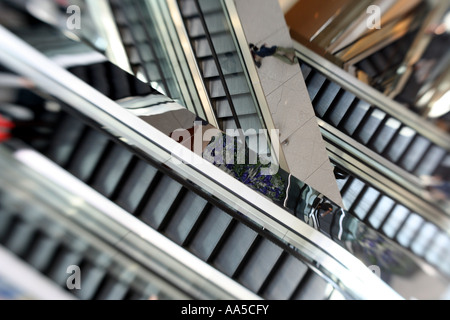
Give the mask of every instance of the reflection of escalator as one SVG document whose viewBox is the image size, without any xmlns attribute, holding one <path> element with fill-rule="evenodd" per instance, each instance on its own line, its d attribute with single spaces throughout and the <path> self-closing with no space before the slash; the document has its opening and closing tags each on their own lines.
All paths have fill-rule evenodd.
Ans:
<svg viewBox="0 0 450 320">
<path fill-rule="evenodd" d="M 430 176 L 442 174 L 444 170 L 443 164 L 450 158 L 449 150 L 440 146 L 404 123 L 401 118 L 395 118 L 393 109 L 391 115 L 358 97 L 306 63 L 301 62 L 301 66 L 309 92 L 317 117 L 346 134 L 352 138 L 406 171 L 416 176 L 426 175 Z"/>
<path fill-rule="evenodd" d="M 346 173 L 346 178 L 336 180 L 348 212 L 355 216 L 373 229 L 393 240 L 406 249 L 440 269 L 445 273 L 448 273 L 448 267 L 440 262 L 450 255 L 450 238 L 448 233 L 439 224 L 428 220 L 419 213 L 412 209 L 412 204 L 406 200 L 400 201 L 389 195 L 390 191 L 373 185 L 350 171 L 340 168 L 341 172 Z"/>
<path fill-rule="evenodd" d="M 398 69 L 402 63 L 417 34 L 417 30 L 411 31 L 399 39 L 362 60 L 355 65 L 357 69 L 361 70 L 369 76 L 370 80 L 370 85 L 382 92 L 384 92 L 389 83 L 395 76 Z"/>
<path fill-rule="evenodd" d="M 147 25 L 153 20 L 146 18 L 147 12 L 145 9 L 145 4 L 141 1 L 110 1 L 115 20 L 118 26 L 119 31 L 133 72 L 143 80 L 150 83 L 162 93 L 174 99 L 180 98 L 179 94 L 173 84 L 174 79 L 168 77 L 171 73 L 167 71 L 169 67 L 167 61 L 162 56 L 162 54 L 156 45 L 158 42 L 155 35 L 155 28 Z"/>
<path fill-rule="evenodd" d="M 222 130 L 231 129 L 253 129 L 257 131 L 262 128 L 261 122 L 256 110 L 245 73 L 242 69 L 242 65 L 220 1 L 188 0 L 178 0 L 181 13 L 200 69 L 214 109 L 216 117 Z"/>
</svg>

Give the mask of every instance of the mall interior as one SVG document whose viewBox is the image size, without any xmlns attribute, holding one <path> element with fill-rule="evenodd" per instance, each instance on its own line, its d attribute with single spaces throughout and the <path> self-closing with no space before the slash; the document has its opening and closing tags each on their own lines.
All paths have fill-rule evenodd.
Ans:
<svg viewBox="0 0 450 320">
<path fill-rule="evenodd" d="M 0 300 L 450 300 L 450 23 L 450 1 L 431 0 L 0 0 Z"/>
</svg>

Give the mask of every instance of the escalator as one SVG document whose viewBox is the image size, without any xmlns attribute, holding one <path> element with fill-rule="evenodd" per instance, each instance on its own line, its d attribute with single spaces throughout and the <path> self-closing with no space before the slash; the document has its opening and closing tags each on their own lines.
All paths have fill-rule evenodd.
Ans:
<svg viewBox="0 0 450 320">
<path fill-rule="evenodd" d="M 441 176 L 448 179 L 448 162 L 450 158 L 450 146 L 448 137 L 434 128 L 429 129 L 431 125 L 414 116 L 408 111 L 387 107 L 385 100 L 378 92 L 367 89 L 365 93 L 339 69 L 297 44 L 300 65 L 306 84 L 331 160 L 347 176 L 337 180 L 344 204 L 348 212 L 375 230 L 393 240 L 411 252 L 448 273 L 440 262 L 449 255 L 448 246 L 450 242 L 448 218 L 450 213 L 446 202 L 434 201 L 427 193 L 420 180 L 420 176 Z M 402 108 L 398 104 L 394 108 Z"/>
<path fill-rule="evenodd" d="M 36 201 L 29 202 L 29 205 L 21 205 L 11 200 L 14 196 L 2 191 L 2 207 L 0 213 L 1 226 L 0 231 L 0 244 L 27 264 L 53 282 L 59 287 L 67 290 L 66 284 L 69 276 L 67 272 L 68 266 L 78 266 L 82 272 L 82 286 L 80 290 L 69 291 L 77 298 L 83 300 L 144 300 L 154 296 L 163 299 L 188 299 L 189 295 L 179 293 L 175 295 L 171 289 L 167 291 L 158 287 L 154 277 L 143 276 L 144 272 L 140 269 L 133 272 L 127 268 L 131 261 L 104 246 L 97 246 L 81 235 L 85 233 L 72 225 L 64 227 L 50 219 L 44 219 L 45 215 L 40 211 L 49 209 L 38 205 Z M 78 233 L 73 233 L 76 228 Z M 5 203 L 10 203 L 6 207 Z M 19 213 L 17 207 L 21 209 Z"/>
<path fill-rule="evenodd" d="M 108 133 L 109 129 L 78 113 L 74 107 L 58 101 L 63 111 L 49 114 L 45 107 L 46 102 L 37 97 L 20 101 L 22 107 L 32 107 L 39 114 L 39 118 L 52 118 L 45 135 L 37 141 L 33 135 L 22 139 L 47 157 L 143 223 L 164 235 L 194 255 L 263 298 L 272 299 L 326 299 L 329 293 L 329 282 L 314 265 L 301 258 L 297 252 L 231 207 L 206 193 L 165 166 L 157 163 L 131 146 L 124 143 L 124 139 Z M 69 70 L 99 91 L 115 99 L 153 92 L 149 87 L 146 91 L 136 89 L 146 87 L 130 80 L 131 75 L 121 75 L 118 68 L 108 63 L 98 63 L 91 65 L 71 66 Z M 61 259 L 55 259 L 56 268 L 73 255 L 69 249 L 61 249 Z M 11 243 L 15 243 L 9 238 L 22 237 L 20 232 L 5 236 L 4 243 L 15 250 Z M 130 297 L 125 287 L 114 298 Z M 41 101 L 41 109 L 26 103 L 30 101 Z M 93 289 L 91 297 L 107 297 Z M 118 79 L 122 79 L 121 86 L 117 86 Z M 24 90 L 27 95 L 34 95 Z"/>
<path fill-rule="evenodd" d="M 241 129 L 245 132 L 251 128 L 257 132 L 265 127 L 262 123 L 255 104 L 239 55 L 240 54 L 233 38 L 233 34 L 230 30 L 221 1 L 189 0 L 179 0 L 178 4 L 201 74 L 210 98 L 219 127 L 223 131 L 230 129 Z"/>
<path fill-rule="evenodd" d="M 105 133 L 110 129 L 90 119 L 74 114 L 70 106 L 63 104 L 63 110 L 56 121 L 57 125 L 47 138 L 34 147 L 79 179 L 111 201 L 115 203 L 142 222 L 163 234 L 199 258 L 264 298 L 277 299 L 313 299 L 326 297 L 328 283 L 334 275 L 324 276 L 314 263 L 299 257 L 303 254 L 292 250 L 291 245 L 281 241 L 244 216 L 231 205 L 218 200 L 215 195 L 206 193 L 165 166 L 153 161 L 146 155 L 139 152 L 137 148 L 126 143 L 127 139 Z M 132 85 L 123 87 L 114 83 L 114 79 L 127 78 L 117 74 L 113 77 L 102 77 L 98 75 L 111 75 L 112 68 L 106 62 L 97 65 L 69 67 L 71 72 L 99 91 L 114 100 L 138 94 Z M 109 71 L 93 72 L 92 69 Z"/>
<path fill-rule="evenodd" d="M 417 125 L 413 126 L 405 121 L 412 117 L 402 118 L 400 110 L 382 108 L 380 104 L 372 103 L 343 86 L 317 68 L 317 64 L 312 65 L 311 61 L 305 62 L 305 57 L 302 53 L 299 57 L 301 67 L 312 103 L 314 107 L 317 117 L 333 128 L 347 135 L 356 142 L 366 147 L 401 169 L 415 177 L 441 175 L 445 178 L 447 173 L 445 165 L 450 159 L 448 138 L 441 134 L 434 138 L 433 134 L 437 129 L 428 131 L 430 124 Z M 419 124 L 425 121 L 418 119 L 416 119 Z"/>
<path fill-rule="evenodd" d="M 172 99 L 179 100 L 181 97 L 177 87 L 175 81 L 170 75 L 168 62 L 165 58 L 159 47 L 155 44 L 159 42 L 155 33 L 156 28 L 151 25 L 147 25 L 153 21 L 147 17 L 148 11 L 146 11 L 144 3 L 139 1 L 110 1 L 111 9 L 121 37 L 121 42 L 125 48 L 132 71 L 136 75 L 145 82 L 151 83 L 153 87 Z"/>
</svg>

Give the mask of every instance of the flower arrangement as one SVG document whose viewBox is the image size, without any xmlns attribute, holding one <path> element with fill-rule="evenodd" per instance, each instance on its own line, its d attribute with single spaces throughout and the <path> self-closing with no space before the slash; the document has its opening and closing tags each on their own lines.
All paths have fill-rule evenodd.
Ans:
<svg viewBox="0 0 450 320">
<path fill-rule="evenodd" d="M 213 138 L 203 154 L 203 158 L 217 166 L 251 188 L 261 193 L 274 201 L 280 201 L 286 197 L 286 185 L 282 176 L 278 173 L 271 175 L 265 175 L 261 174 L 261 170 L 270 167 L 270 161 L 265 161 L 261 162 L 262 156 L 260 155 L 256 156 L 256 163 L 251 163 L 250 158 L 250 152 L 248 147 L 238 142 L 236 138 L 222 133 L 222 135 Z"/>
</svg>

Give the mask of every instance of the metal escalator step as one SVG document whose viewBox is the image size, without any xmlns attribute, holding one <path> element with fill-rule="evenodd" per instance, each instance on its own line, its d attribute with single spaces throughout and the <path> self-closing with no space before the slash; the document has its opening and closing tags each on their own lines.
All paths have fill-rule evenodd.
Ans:
<svg viewBox="0 0 450 320">
<path fill-rule="evenodd" d="M 403 227 L 400 231 L 397 236 L 397 240 L 403 247 L 408 248 L 422 225 L 423 225 L 425 221 L 418 215 L 414 213 L 412 213 L 408 218 L 408 219 Z"/>
<path fill-rule="evenodd" d="M 325 86 L 323 86 L 320 92 L 316 97 L 316 98 L 313 103 L 316 114 L 318 117 L 322 118 L 331 106 L 333 102 L 336 98 L 338 94 L 341 89 L 338 85 L 332 82 L 330 82 Z"/>
<path fill-rule="evenodd" d="M 256 110 L 254 104 L 252 96 L 249 94 L 244 94 L 240 95 L 235 95 L 232 97 L 232 101 L 237 113 L 239 116 L 244 115 L 256 114 Z M 232 113 L 227 99 L 225 98 L 215 100 L 215 105 L 217 112 L 217 117 L 220 118 L 228 117 L 232 117 Z"/>
<path fill-rule="evenodd" d="M 208 203 L 207 200 L 204 199 L 192 192 L 188 192 L 184 197 L 177 209 L 174 213 L 172 218 L 166 228 L 165 232 L 167 236 L 180 245 L 184 243 L 190 232 L 194 227 L 201 215 L 204 211 Z"/>
<path fill-rule="evenodd" d="M 202 11 L 205 14 L 218 11 L 222 11 L 222 9 L 221 2 L 219 1 L 201 0 L 199 0 L 199 4 Z"/>
<path fill-rule="evenodd" d="M 36 269 L 42 272 L 48 268 L 56 253 L 59 245 L 58 241 L 49 237 L 41 232 L 39 232 L 33 244 L 29 253 L 26 258 L 27 262 Z"/>
<path fill-rule="evenodd" d="M 365 183 L 360 180 L 355 178 L 351 183 L 345 193 L 343 193 L 343 199 L 344 205 L 346 208 L 350 208 L 353 204 L 354 202 L 360 194 L 365 186 Z"/>
<path fill-rule="evenodd" d="M 429 140 L 421 136 L 417 136 L 413 144 L 402 158 L 404 158 L 400 161 L 399 165 L 404 168 L 409 172 L 411 172 L 425 156 L 431 144 Z"/>
<path fill-rule="evenodd" d="M 96 266 L 89 262 L 85 262 L 80 266 L 82 281 L 82 285 L 80 290 L 75 290 L 75 294 L 79 299 L 84 300 L 89 300 L 93 299 L 107 273 L 105 269 Z"/>
<path fill-rule="evenodd" d="M 322 278 L 311 270 L 305 280 L 301 283 L 301 287 L 297 294 L 293 295 L 293 300 L 325 300 L 327 297 L 327 288 L 329 284 Z"/>
<path fill-rule="evenodd" d="M 146 191 L 149 187 L 158 172 L 158 170 L 143 161 L 139 161 L 135 166 L 132 172 L 127 178 L 118 195 L 116 199 L 116 203 L 130 213 L 134 213 L 142 199 Z"/>
<path fill-rule="evenodd" d="M 434 146 L 425 154 L 424 154 L 420 162 L 415 170 L 415 174 L 418 176 L 422 175 L 426 175 L 431 176 L 439 166 L 441 162 L 441 159 L 446 155 L 446 151 L 440 147 L 436 146 Z"/>
<path fill-rule="evenodd" d="M 318 93 L 319 91 L 325 83 L 326 79 L 327 80 L 325 76 L 320 73 L 316 71 L 313 71 L 313 74 L 308 78 L 307 83 L 307 88 L 310 98 L 311 101 L 313 101 Z"/>
<path fill-rule="evenodd" d="M 205 31 L 200 19 L 201 18 L 195 17 L 194 18 L 190 18 L 185 21 L 186 29 L 188 33 L 189 37 L 193 38 L 200 37 L 205 35 Z"/>
<path fill-rule="evenodd" d="M 329 118 L 331 123 L 336 127 L 341 123 L 348 110 L 349 110 L 356 99 L 355 95 L 354 95 L 348 91 L 345 91 L 337 100 L 333 101 L 332 109 L 329 113 L 328 118 Z"/>
<path fill-rule="evenodd" d="M 380 192 L 376 190 L 371 187 L 368 187 L 362 196 L 358 203 L 354 208 L 353 211 L 359 219 L 363 220 L 367 215 L 371 209 L 380 194 Z"/>
<path fill-rule="evenodd" d="M 91 184 L 92 187 L 104 195 L 109 198 L 118 186 L 118 184 L 132 158 L 132 154 L 126 149 L 120 145 L 116 144 L 110 149 L 103 161 L 99 164 L 100 166 L 94 176 L 94 178 Z"/>
<path fill-rule="evenodd" d="M 85 182 L 89 180 L 93 173 L 103 153 L 107 147 L 109 140 L 103 135 L 94 130 L 89 130 L 86 135 L 84 135 L 82 140 L 79 146 L 75 151 L 75 153 L 72 157 L 67 167 L 67 170 L 80 179 Z"/>
<path fill-rule="evenodd" d="M 403 127 L 398 134 L 394 137 L 394 141 L 390 146 L 385 152 L 387 156 L 392 162 L 397 163 L 397 162 L 413 140 L 415 138 L 416 132 L 412 129 L 408 127 Z"/>
<path fill-rule="evenodd" d="M 344 119 L 343 128 L 347 134 L 351 136 L 353 135 L 358 126 L 364 118 L 364 117 L 371 107 L 370 104 L 364 101 L 359 101 L 359 102 L 348 117 Z M 361 129 L 364 130 L 364 128 Z"/>
<path fill-rule="evenodd" d="M 355 138 L 359 141 L 366 145 L 373 136 L 377 131 L 383 120 L 387 115 L 382 111 L 374 108 L 369 117 L 365 122 L 361 130 L 357 130 L 356 136 Z"/>
<path fill-rule="evenodd" d="M 251 92 L 248 86 L 247 80 L 243 74 L 238 74 L 236 75 L 230 75 L 225 77 L 226 84 L 228 88 L 230 95 L 242 94 Z M 207 81 L 207 87 L 209 90 L 211 98 L 217 98 L 226 96 L 224 88 L 220 79 L 213 80 Z"/>
<path fill-rule="evenodd" d="M 11 229 L 11 225 L 14 221 L 14 215 L 10 214 L 10 212 L 2 208 L 0 210 L 0 243 L 4 243 L 5 239 L 8 235 L 9 230 Z"/>
<path fill-rule="evenodd" d="M 385 234 L 391 238 L 393 238 L 395 234 L 401 225 L 403 221 L 405 221 L 410 213 L 410 210 L 403 206 L 404 205 L 397 204 L 384 225 L 382 229 Z"/>
<path fill-rule="evenodd" d="M 239 282 L 254 292 L 258 292 L 268 277 L 275 266 L 283 251 L 283 250 L 272 242 L 266 239 L 262 239 L 244 268 L 238 278 Z"/>
<path fill-rule="evenodd" d="M 368 217 L 368 222 L 376 229 L 380 228 L 383 221 L 393 208 L 395 204 L 394 200 L 386 196 L 383 196 L 379 202 L 376 205 L 372 211 L 369 218 Z"/>
<path fill-rule="evenodd" d="M 189 249 L 200 258 L 205 261 L 209 258 L 228 226 L 231 223 L 232 219 L 230 216 L 218 208 L 214 206 L 207 214 L 205 218 L 202 222 L 194 236 L 189 245 Z"/>
<path fill-rule="evenodd" d="M 16 256 L 23 257 L 31 247 L 36 230 L 32 225 L 20 220 L 16 220 L 11 229 L 9 236 L 4 243 L 4 246 L 14 253 Z"/>
<path fill-rule="evenodd" d="M 233 276 L 247 254 L 258 235 L 256 232 L 241 223 L 238 223 L 226 238 L 225 243 L 221 246 L 220 250 L 212 263 L 221 271 L 231 277 Z"/>
<path fill-rule="evenodd" d="M 425 255 L 427 251 L 426 250 L 429 246 L 438 233 L 438 231 L 437 227 L 433 224 L 429 223 L 425 223 L 421 228 L 415 239 L 414 238 L 410 247 L 413 252 L 419 256 L 421 256 Z"/>
<path fill-rule="evenodd" d="M 73 251 L 67 247 L 61 246 L 58 250 L 55 257 L 52 261 L 48 271 L 46 271 L 47 276 L 51 279 L 57 284 L 61 286 L 66 286 L 66 282 L 70 275 L 67 271 L 67 268 L 74 265 L 79 266 L 83 258 L 82 252 Z"/>
<path fill-rule="evenodd" d="M 311 74 L 312 70 L 312 68 L 308 65 L 305 63 L 300 63 L 300 65 L 303 77 L 306 82 L 307 80 Z"/>
<path fill-rule="evenodd" d="M 379 131 L 372 141 L 372 147 L 376 152 L 381 153 L 384 151 L 387 146 L 389 142 L 394 136 L 398 129 L 400 128 L 401 124 L 399 121 L 393 118 L 389 117 L 382 129 Z"/>
<path fill-rule="evenodd" d="M 77 143 L 81 136 L 85 127 L 82 122 L 78 121 L 72 117 L 66 116 L 61 122 L 57 129 L 55 133 L 48 149 L 45 153 L 47 157 L 48 157 L 59 165 L 64 167 L 69 160 Z"/>
<path fill-rule="evenodd" d="M 186 17 L 190 17 L 198 14 L 197 8 L 194 1 L 192 0 L 178 0 L 179 6 L 182 16 Z"/>
<path fill-rule="evenodd" d="M 139 216 L 141 220 L 153 227 L 153 228 L 158 229 L 163 221 L 166 217 L 178 196 L 183 186 L 177 182 L 169 177 L 165 175 L 161 179 L 156 187 L 150 195 L 145 206 Z"/>
<path fill-rule="evenodd" d="M 265 289 L 262 295 L 265 299 L 272 300 L 287 300 L 291 298 L 303 278 L 308 271 L 308 267 L 303 263 L 299 260 L 294 257 L 289 255 L 286 255 L 282 257 L 283 260 L 281 264 L 277 266 L 277 270 L 273 274 L 272 278 Z"/>
<path fill-rule="evenodd" d="M 214 49 L 217 55 L 223 55 L 227 53 L 231 52 L 235 54 L 236 52 L 235 45 L 233 39 L 230 34 L 226 33 L 212 35 L 212 41 L 214 45 Z M 212 51 L 208 41 L 206 38 L 201 38 L 193 41 L 193 46 L 195 50 L 197 58 L 203 58 L 208 57 L 212 55 Z"/>
<path fill-rule="evenodd" d="M 93 299 L 98 300 L 123 300 L 127 293 L 129 289 L 129 285 L 125 284 L 110 276 L 106 276 L 103 280 L 101 286 Z"/>
</svg>

